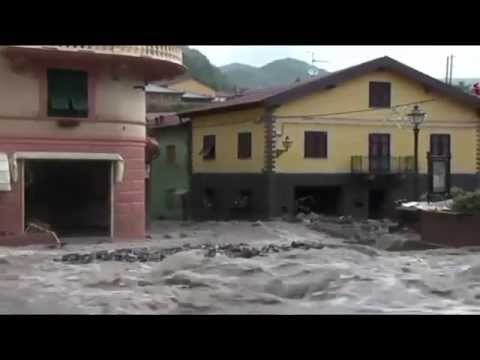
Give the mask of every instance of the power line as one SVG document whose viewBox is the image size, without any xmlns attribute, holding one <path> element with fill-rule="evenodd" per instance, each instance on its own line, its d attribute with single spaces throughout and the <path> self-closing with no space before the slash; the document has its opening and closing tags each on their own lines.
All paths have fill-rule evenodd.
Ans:
<svg viewBox="0 0 480 360">
<path fill-rule="evenodd" d="M 357 113 L 368 112 L 379 111 L 383 111 L 387 109 L 394 109 L 405 106 L 426 103 L 436 101 L 436 99 L 428 99 L 430 100 L 425 100 L 395 105 L 388 108 L 372 108 L 356 110 L 340 112 L 330 113 L 317 114 L 299 115 L 274 115 L 275 118 L 293 118 L 304 117 L 302 118 L 309 117 L 317 117 L 324 116 L 339 115 Z"/>
</svg>

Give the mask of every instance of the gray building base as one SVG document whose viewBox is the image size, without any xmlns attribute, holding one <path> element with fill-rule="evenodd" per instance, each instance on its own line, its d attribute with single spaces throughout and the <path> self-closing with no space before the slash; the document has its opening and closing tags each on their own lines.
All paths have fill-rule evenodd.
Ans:
<svg viewBox="0 0 480 360">
<path fill-rule="evenodd" d="M 336 215 L 349 215 L 359 218 L 372 217 L 375 211 L 375 216 L 390 217 L 394 215 L 395 201 L 400 199 L 411 200 L 413 196 L 414 175 L 384 175 L 373 177 L 366 175 L 334 174 L 229 174 L 193 174 L 192 179 L 192 215 L 194 219 L 201 220 L 213 219 L 215 220 L 244 219 L 254 220 L 280 216 L 286 213 L 295 214 L 297 210 L 296 196 L 301 192 L 316 188 L 324 191 L 329 201 L 335 202 L 332 208 Z M 479 185 L 479 175 L 465 174 L 451 174 L 451 186 L 457 186 L 470 191 L 477 189 Z M 249 207 L 239 209 L 235 207 L 235 201 L 239 199 L 240 194 L 250 194 Z M 428 184 L 427 175 L 421 175 L 419 187 L 420 194 L 427 192 Z M 334 196 L 329 192 L 336 192 Z"/>
</svg>

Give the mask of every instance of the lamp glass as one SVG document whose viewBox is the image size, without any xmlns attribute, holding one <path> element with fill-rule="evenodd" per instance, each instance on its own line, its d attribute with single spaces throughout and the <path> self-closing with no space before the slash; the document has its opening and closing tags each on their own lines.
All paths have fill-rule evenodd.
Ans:
<svg viewBox="0 0 480 360">
<path fill-rule="evenodd" d="M 407 115 L 410 120 L 412 124 L 417 125 L 422 124 L 425 118 L 425 112 L 422 111 L 418 106 L 419 105 L 415 105 L 412 111 Z"/>
</svg>

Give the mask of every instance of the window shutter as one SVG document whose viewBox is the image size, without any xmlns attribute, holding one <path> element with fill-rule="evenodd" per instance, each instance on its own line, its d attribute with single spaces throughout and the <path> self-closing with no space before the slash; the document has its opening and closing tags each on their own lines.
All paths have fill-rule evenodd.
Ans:
<svg viewBox="0 0 480 360">
<path fill-rule="evenodd" d="M 431 142 L 430 149 L 431 155 L 436 156 L 446 156 L 450 155 L 450 135 L 448 134 L 432 134 L 430 138 L 430 144 Z"/>
<path fill-rule="evenodd" d="M 239 133 L 238 136 L 238 158 L 242 159 L 251 157 L 251 133 Z"/>
<path fill-rule="evenodd" d="M 207 135 L 203 137 L 203 148 L 204 154 L 203 158 L 206 159 L 214 159 L 215 157 L 215 135 Z"/>
<path fill-rule="evenodd" d="M 321 132 L 319 137 L 320 143 L 320 157 L 326 158 L 327 156 L 327 136 L 326 132 Z"/>
<path fill-rule="evenodd" d="M 313 154 L 312 147 L 312 133 L 310 132 L 305 132 L 304 141 L 304 157 L 312 157 L 312 152 Z"/>
<path fill-rule="evenodd" d="M 88 76 L 86 72 L 82 71 L 59 69 L 50 69 L 47 71 L 48 93 L 48 107 L 50 116 L 72 116 L 83 117 L 88 116 Z"/>
<path fill-rule="evenodd" d="M 327 132 L 311 131 L 306 131 L 304 138 L 304 156 L 307 158 L 327 158 Z"/>
<path fill-rule="evenodd" d="M 369 82 L 369 107 L 378 107 L 387 108 L 391 106 L 391 84 L 388 82 Z"/>
</svg>

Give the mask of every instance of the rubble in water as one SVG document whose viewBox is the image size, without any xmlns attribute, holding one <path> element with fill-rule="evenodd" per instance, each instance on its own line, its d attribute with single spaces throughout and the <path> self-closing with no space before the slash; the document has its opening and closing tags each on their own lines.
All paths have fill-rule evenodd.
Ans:
<svg viewBox="0 0 480 360">
<path fill-rule="evenodd" d="M 259 248 L 244 243 L 236 244 L 216 245 L 206 244 L 193 247 L 187 244 L 182 247 L 162 248 L 135 248 L 111 250 L 106 250 L 83 254 L 77 253 L 69 253 L 53 260 L 73 264 L 87 264 L 96 261 L 147 262 L 160 262 L 166 257 L 183 251 L 196 250 L 204 250 L 204 257 L 214 257 L 218 255 L 224 255 L 230 258 L 252 258 L 258 256 L 265 256 L 268 254 L 294 250 L 299 249 L 307 250 L 312 249 L 321 249 L 325 247 L 323 244 L 315 243 L 297 242 L 293 241 L 290 245 L 285 245 L 269 244 Z"/>
<path fill-rule="evenodd" d="M 371 219 L 365 220 L 355 220 L 351 217 L 347 216 L 335 217 L 321 215 L 313 213 L 307 214 L 300 213 L 296 217 L 306 223 L 308 228 L 336 237 L 346 239 L 346 243 L 372 246 L 378 249 L 389 251 L 398 251 L 423 250 L 441 248 L 442 246 L 425 242 L 421 240 L 420 235 L 406 228 L 402 228 L 399 224 L 387 219 L 375 220 Z"/>
</svg>

